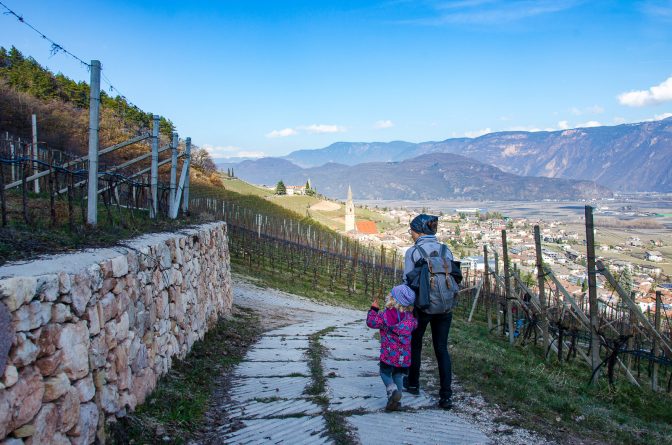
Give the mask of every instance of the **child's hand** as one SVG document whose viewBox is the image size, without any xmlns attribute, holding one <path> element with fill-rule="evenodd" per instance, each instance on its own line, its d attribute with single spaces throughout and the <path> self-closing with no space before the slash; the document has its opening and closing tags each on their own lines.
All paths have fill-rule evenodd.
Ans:
<svg viewBox="0 0 672 445">
<path fill-rule="evenodd" d="M 375 298 L 372 303 L 371 306 L 374 308 L 378 309 L 379 307 L 379 305 L 378 298 Z"/>
</svg>

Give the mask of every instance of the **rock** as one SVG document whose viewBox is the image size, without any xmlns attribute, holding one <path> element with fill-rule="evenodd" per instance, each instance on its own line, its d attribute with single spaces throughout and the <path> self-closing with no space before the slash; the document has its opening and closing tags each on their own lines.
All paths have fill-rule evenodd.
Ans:
<svg viewBox="0 0 672 445">
<path fill-rule="evenodd" d="M 146 396 L 153 390 L 156 385 L 156 375 L 153 370 L 149 368 L 145 368 L 135 375 L 133 379 L 132 389 L 131 393 L 136 397 L 137 403 L 144 403 Z"/>
<path fill-rule="evenodd" d="M 59 292 L 62 294 L 67 294 L 70 292 L 71 288 L 71 278 L 69 274 L 64 272 L 62 272 L 58 274 L 59 282 Z"/>
<path fill-rule="evenodd" d="M 129 316 L 127 312 L 124 312 L 119 319 L 116 328 L 116 339 L 120 342 L 128 338 L 129 330 Z"/>
<path fill-rule="evenodd" d="M 99 412 L 98 409 L 94 403 L 81 404 L 79 411 L 79 416 L 78 421 L 74 428 L 69 431 L 68 434 L 73 445 L 90 445 L 95 439 L 99 416 Z"/>
<path fill-rule="evenodd" d="M 42 329 L 37 343 L 40 349 L 39 356 L 53 355 L 57 350 L 57 346 L 64 324 L 49 324 Z"/>
<path fill-rule="evenodd" d="M 120 409 L 119 402 L 118 389 L 116 385 L 110 384 L 106 384 L 108 385 L 103 385 L 100 391 L 100 406 L 106 413 L 111 414 L 115 414 Z"/>
<path fill-rule="evenodd" d="M 37 359 L 40 349 L 29 339 L 27 337 L 25 333 L 18 333 L 15 338 L 16 345 L 10 351 L 11 362 L 18 367 L 23 367 L 32 363 Z"/>
<path fill-rule="evenodd" d="M 37 288 L 37 281 L 35 277 L 15 277 L 0 281 L 0 298 L 11 312 L 15 311 L 25 303 L 31 301 L 36 294 Z"/>
<path fill-rule="evenodd" d="M 138 255 L 131 251 L 127 255 L 128 272 L 131 274 L 137 274 L 139 270 L 139 266 Z"/>
<path fill-rule="evenodd" d="M 106 323 L 113 318 L 117 316 L 118 311 L 118 307 L 116 297 L 113 293 L 108 293 L 103 296 L 98 303 L 99 321 L 101 325 Z"/>
<path fill-rule="evenodd" d="M 6 305 L 0 302 L 0 374 L 4 373 L 7 363 L 10 350 L 12 346 L 12 342 L 15 337 L 15 332 L 11 321 L 12 317 Z"/>
<path fill-rule="evenodd" d="M 120 398 L 120 402 L 122 406 L 128 408 L 130 411 L 134 411 L 137 405 L 137 400 L 136 398 L 133 394 L 128 392 L 123 392 Z"/>
<path fill-rule="evenodd" d="M 90 401 L 94 396 L 96 391 L 92 375 L 88 374 L 86 377 L 75 382 L 73 386 L 77 389 L 79 396 L 80 402 L 84 403 Z"/>
<path fill-rule="evenodd" d="M 18 380 L 18 372 L 16 367 L 12 365 L 8 365 L 5 369 L 3 377 L 2 382 L 5 388 L 9 388 L 13 386 Z"/>
<path fill-rule="evenodd" d="M 58 370 L 63 358 L 63 354 L 62 350 L 57 350 L 54 354 L 43 357 L 37 360 L 35 364 L 39 370 L 41 374 L 45 377 L 53 375 Z"/>
<path fill-rule="evenodd" d="M 156 248 L 157 250 L 156 255 L 159 259 L 159 265 L 161 270 L 165 270 L 169 269 L 172 265 L 172 257 L 171 252 L 169 246 L 165 243 L 159 243 Z"/>
<path fill-rule="evenodd" d="M 72 320 L 73 316 L 69 306 L 64 304 L 58 303 L 53 305 L 52 312 L 51 321 L 55 323 L 63 323 Z"/>
<path fill-rule="evenodd" d="M 64 324 L 58 342 L 58 347 L 63 350 L 63 356 L 61 368 L 68 376 L 71 380 L 77 380 L 87 375 L 89 370 L 89 362 L 88 358 L 90 342 L 88 329 L 84 320 L 74 324 L 72 323 Z"/>
<path fill-rule="evenodd" d="M 24 441 L 20 439 L 16 438 L 13 438 L 9 437 L 11 438 L 6 438 L 4 441 L 0 442 L 0 445 L 23 445 L 24 443 Z"/>
<path fill-rule="evenodd" d="M 35 434 L 36 430 L 35 426 L 32 424 L 27 424 L 20 427 L 18 428 L 12 432 L 13 435 L 18 438 L 25 438 L 31 436 Z"/>
<path fill-rule="evenodd" d="M 50 402 L 57 399 L 67 392 L 71 387 L 69 379 L 65 373 L 60 373 L 44 380 L 44 389 L 43 402 Z"/>
<path fill-rule="evenodd" d="M 36 277 L 36 293 L 40 295 L 40 299 L 44 301 L 53 302 L 57 300 L 59 293 L 59 276 L 55 274 L 48 275 L 44 275 Z"/>
<path fill-rule="evenodd" d="M 59 432 L 58 432 L 51 438 L 50 442 L 50 445 L 71 445 L 71 443 L 69 439 L 63 434 Z"/>
<path fill-rule="evenodd" d="M 86 268 L 86 272 L 90 280 L 92 290 L 97 291 L 101 288 L 103 280 L 103 276 L 101 268 L 98 264 L 93 264 Z"/>
<path fill-rule="evenodd" d="M 42 303 L 37 300 L 33 300 L 30 304 L 23 305 L 13 313 L 12 322 L 16 332 L 33 330 L 49 322 L 51 318 L 51 311 L 52 303 Z"/>
<path fill-rule="evenodd" d="M 72 386 L 61 398 L 57 400 L 56 404 L 59 414 L 59 421 L 58 430 L 64 433 L 72 429 L 78 423 L 80 407 L 79 392 L 73 387 Z"/>
<path fill-rule="evenodd" d="M 75 314 L 81 317 L 84 313 L 89 302 L 92 296 L 92 284 L 91 279 L 88 273 L 84 272 L 75 275 L 73 280 L 71 292 L 70 291 L 72 301 L 71 305 Z"/>
<path fill-rule="evenodd" d="M 42 406 L 42 407 L 32 423 L 36 431 L 26 440 L 26 444 L 34 445 L 51 443 L 51 439 L 57 431 L 58 421 L 58 411 L 55 405 L 51 403 L 49 403 Z"/>
<path fill-rule="evenodd" d="M 113 277 L 118 278 L 124 276 L 128 274 L 129 268 L 128 261 L 126 255 L 116 257 L 111 260 L 112 272 Z"/>
<path fill-rule="evenodd" d="M 91 368 L 95 369 L 105 366 L 107 354 L 109 350 L 107 346 L 105 335 L 101 334 L 91 339 L 91 342 L 89 352 L 89 360 Z"/>
<path fill-rule="evenodd" d="M 10 432 L 30 422 L 40 409 L 42 402 L 44 388 L 41 375 L 32 367 L 27 367 L 20 370 L 18 382 L 10 388 L 0 391 L 0 437 L 4 437 Z"/>
<path fill-rule="evenodd" d="M 96 335 L 100 333 L 100 325 L 99 312 L 97 307 L 89 307 L 84 318 L 88 321 L 89 335 Z"/>
</svg>

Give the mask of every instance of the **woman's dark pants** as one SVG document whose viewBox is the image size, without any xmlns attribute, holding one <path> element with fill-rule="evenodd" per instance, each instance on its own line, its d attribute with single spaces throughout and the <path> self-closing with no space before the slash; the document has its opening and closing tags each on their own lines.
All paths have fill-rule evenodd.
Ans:
<svg viewBox="0 0 672 445">
<path fill-rule="evenodd" d="M 427 325 L 431 324 L 432 339 L 440 376 L 440 391 L 439 395 L 441 399 L 450 399 L 452 395 L 451 383 L 452 381 L 452 367 L 447 342 L 452 319 L 452 312 L 441 314 L 427 314 L 417 310 L 418 327 L 413 331 L 411 343 L 411 364 L 408 377 L 408 386 L 413 387 L 419 387 L 419 377 L 421 361 L 422 341 Z"/>
</svg>

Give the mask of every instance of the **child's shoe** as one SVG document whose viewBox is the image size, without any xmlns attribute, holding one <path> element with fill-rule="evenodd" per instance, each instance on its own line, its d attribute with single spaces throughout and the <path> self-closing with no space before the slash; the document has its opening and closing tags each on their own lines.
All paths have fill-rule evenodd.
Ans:
<svg viewBox="0 0 672 445">
<path fill-rule="evenodd" d="M 402 393 L 397 389 L 396 389 L 389 395 L 386 407 L 386 411 L 394 411 L 399 410 L 399 409 L 401 405 L 400 401 L 402 397 Z"/>
</svg>

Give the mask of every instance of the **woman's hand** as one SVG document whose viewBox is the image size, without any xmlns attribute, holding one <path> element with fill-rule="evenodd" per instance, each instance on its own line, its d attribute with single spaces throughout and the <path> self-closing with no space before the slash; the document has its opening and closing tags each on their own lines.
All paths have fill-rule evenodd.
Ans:
<svg viewBox="0 0 672 445">
<path fill-rule="evenodd" d="M 374 298 L 373 303 L 372 301 L 371 307 L 374 308 L 379 309 L 379 305 L 378 298 Z"/>
</svg>

